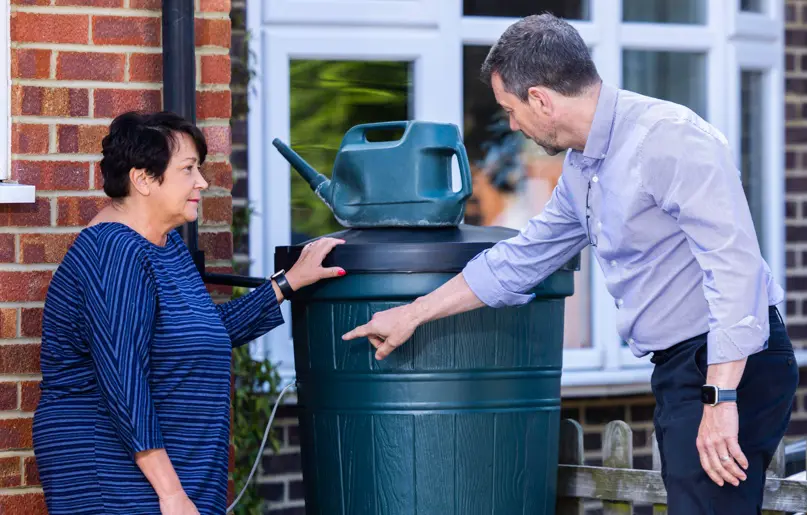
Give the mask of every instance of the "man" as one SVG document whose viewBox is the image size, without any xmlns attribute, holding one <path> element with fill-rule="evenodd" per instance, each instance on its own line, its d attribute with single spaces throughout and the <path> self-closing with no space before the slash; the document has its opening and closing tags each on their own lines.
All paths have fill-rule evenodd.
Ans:
<svg viewBox="0 0 807 515">
<path fill-rule="evenodd" d="M 554 155 L 568 149 L 560 181 L 545 208 L 516 237 L 500 242 L 470 261 L 463 272 L 432 293 L 412 303 L 376 314 L 370 322 L 347 333 L 345 339 L 365 337 L 377 348 L 376 359 L 382 359 L 403 343 L 425 322 L 485 306 L 495 307 L 524 304 L 534 298 L 527 292 L 590 243 L 618 309 L 618 330 L 637 357 L 651 353 L 655 367 L 651 385 L 657 402 L 654 420 L 671 514 L 760 514 L 765 471 L 787 426 L 798 373 L 787 332 L 775 306 L 783 301 L 783 293 L 761 256 L 750 214 L 730 148 L 722 134 L 686 107 L 603 85 L 581 37 L 570 25 L 550 15 L 527 17 L 508 28 L 487 56 L 482 72 L 502 108 L 509 114 L 511 129 L 520 131 Z"/>
</svg>

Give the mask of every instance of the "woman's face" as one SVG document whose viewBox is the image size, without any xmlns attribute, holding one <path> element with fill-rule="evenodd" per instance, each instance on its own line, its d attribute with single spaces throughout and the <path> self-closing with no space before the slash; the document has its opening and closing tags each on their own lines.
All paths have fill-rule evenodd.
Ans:
<svg viewBox="0 0 807 515">
<path fill-rule="evenodd" d="M 162 184 L 154 180 L 154 199 L 165 216 L 178 225 L 196 220 L 198 216 L 198 208 L 202 190 L 207 189 L 208 185 L 200 171 L 199 157 L 192 138 L 184 132 L 176 136 L 178 145 L 164 173 Z"/>
</svg>

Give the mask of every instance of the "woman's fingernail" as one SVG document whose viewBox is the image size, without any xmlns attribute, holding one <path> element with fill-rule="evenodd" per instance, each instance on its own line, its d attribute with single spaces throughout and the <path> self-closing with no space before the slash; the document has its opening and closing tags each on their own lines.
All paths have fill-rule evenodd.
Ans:
<svg viewBox="0 0 807 515">
<path fill-rule="evenodd" d="M 343 269 L 341 269 L 338 271 L 338 275 L 341 276 L 342 276 L 346 275 L 347 272 Z"/>
</svg>

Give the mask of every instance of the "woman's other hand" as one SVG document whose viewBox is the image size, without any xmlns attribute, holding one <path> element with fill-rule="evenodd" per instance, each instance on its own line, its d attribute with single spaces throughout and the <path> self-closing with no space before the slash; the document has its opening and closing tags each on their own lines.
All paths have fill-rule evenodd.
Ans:
<svg viewBox="0 0 807 515">
<path fill-rule="evenodd" d="M 344 240 L 326 237 L 318 239 L 304 246 L 299 258 L 292 268 L 286 274 L 286 278 L 292 288 L 296 291 L 302 288 L 315 283 L 322 279 L 331 278 L 345 275 L 346 272 L 341 268 L 335 267 L 326 268 L 322 267 L 322 263 L 325 258 L 335 246 L 345 243 Z"/>
<path fill-rule="evenodd" d="M 199 512 L 192 501 L 187 497 L 186 492 L 182 491 L 172 495 L 160 498 L 160 507 L 161 515 L 199 515 Z"/>
</svg>

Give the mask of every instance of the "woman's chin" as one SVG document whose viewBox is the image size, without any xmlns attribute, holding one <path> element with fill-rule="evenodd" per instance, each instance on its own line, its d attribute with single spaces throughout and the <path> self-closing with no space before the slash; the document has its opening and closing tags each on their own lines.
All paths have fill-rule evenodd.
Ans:
<svg viewBox="0 0 807 515">
<path fill-rule="evenodd" d="M 198 208 L 195 204 L 192 208 L 186 208 L 184 214 L 185 222 L 190 223 L 188 222 L 193 222 L 197 221 L 198 217 Z"/>
</svg>

